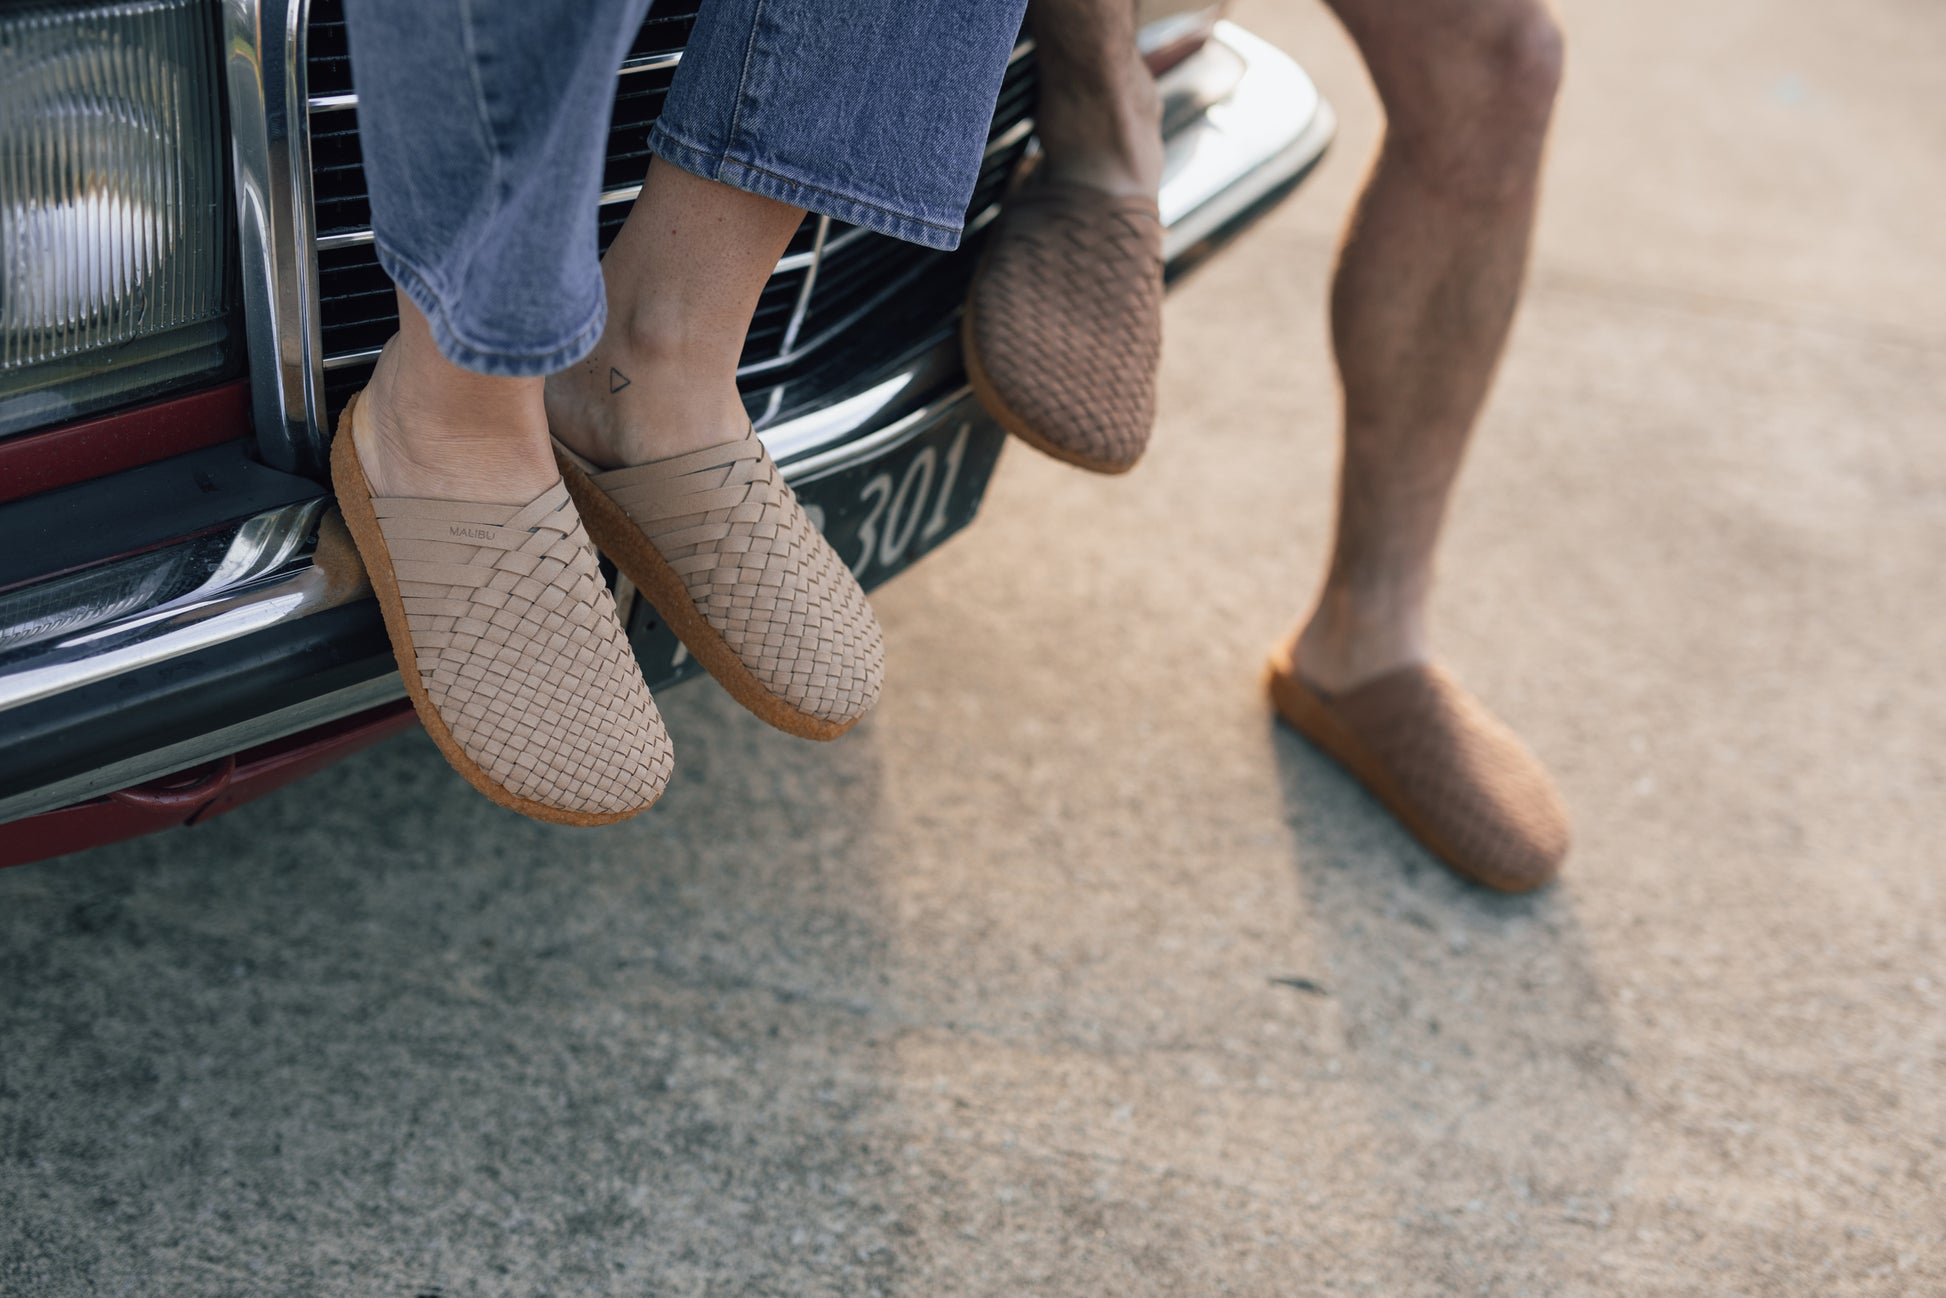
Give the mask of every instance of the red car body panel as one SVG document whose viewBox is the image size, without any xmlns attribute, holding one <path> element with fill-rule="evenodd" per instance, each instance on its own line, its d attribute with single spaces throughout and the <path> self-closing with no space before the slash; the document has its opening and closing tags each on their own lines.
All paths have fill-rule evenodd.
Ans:
<svg viewBox="0 0 1946 1298">
<path fill-rule="evenodd" d="M 49 430 L 0 441 L 0 502 L 10 501 L 251 435 L 249 382 L 239 379 L 213 388 Z"/>
<path fill-rule="evenodd" d="M 418 723 L 409 701 L 403 699 L 150 782 L 0 827 L 0 869 L 105 845 L 176 826 L 200 824 L 291 783 Z"/>
</svg>

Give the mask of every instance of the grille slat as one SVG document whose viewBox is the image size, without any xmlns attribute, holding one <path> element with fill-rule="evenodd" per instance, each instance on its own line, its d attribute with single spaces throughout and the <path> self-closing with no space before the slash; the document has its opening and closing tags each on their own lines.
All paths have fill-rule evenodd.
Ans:
<svg viewBox="0 0 1946 1298">
<path fill-rule="evenodd" d="M 353 87 L 342 0 L 311 0 L 308 27 L 307 62 L 308 94 L 315 98 L 351 94 Z M 643 24 L 629 50 L 629 58 L 643 58 L 686 46 L 696 18 L 697 0 L 670 0 L 657 4 Z"/>
<path fill-rule="evenodd" d="M 739 380 L 754 408 L 771 387 L 799 376 L 813 375 L 790 389 L 794 406 L 806 401 L 805 384 L 829 390 L 844 383 L 846 364 L 865 365 L 909 342 L 917 319 L 947 320 L 960 301 L 979 238 L 970 236 L 957 254 L 938 253 L 834 221 L 830 225 L 802 327 L 788 355 L 780 353 L 804 279 L 818 221 L 811 216 L 793 236 L 783 265 L 761 294 L 745 346 Z M 325 415 L 333 423 L 344 401 L 366 381 L 373 354 L 397 328 L 395 295 L 370 243 L 370 215 L 355 113 L 335 109 L 312 114 L 314 228 L 324 244 L 318 253 L 318 299 L 325 366 Z M 693 26 L 696 0 L 666 0 L 642 27 L 631 51 L 639 66 L 618 80 L 603 177 L 604 192 L 624 191 L 597 211 L 597 242 L 604 252 L 626 218 L 650 157 L 646 140 L 675 75 L 666 55 L 681 48 Z M 989 213 L 1028 149 L 1035 84 L 1034 61 L 1029 52 L 1013 61 L 998 99 L 990 145 L 969 213 Z M 346 103 L 353 92 L 341 0 L 311 0 L 307 70 L 311 98 Z M 867 338 L 874 315 L 898 316 L 876 350 Z M 914 299 L 921 284 L 937 298 L 928 314 Z"/>
</svg>

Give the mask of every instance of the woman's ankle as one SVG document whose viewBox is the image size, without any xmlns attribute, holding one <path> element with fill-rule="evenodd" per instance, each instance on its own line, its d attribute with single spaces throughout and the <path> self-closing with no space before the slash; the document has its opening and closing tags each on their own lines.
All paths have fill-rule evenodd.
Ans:
<svg viewBox="0 0 1946 1298">
<path fill-rule="evenodd" d="M 604 468 L 638 464 L 736 440 L 747 431 L 749 420 L 735 384 L 735 356 L 717 340 L 689 348 L 666 336 L 648 339 L 612 336 L 613 330 L 584 361 L 546 380 L 546 413 L 552 433 L 576 453 Z"/>
<path fill-rule="evenodd" d="M 641 194 L 602 262 L 610 312 L 604 336 L 587 360 L 548 380 L 545 404 L 553 431 L 569 448 L 604 467 L 638 464 L 736 440 L 749 430 L 735 375 L 749 326 L 765 285 L 804 215 L 802 209 L 694 175 L 657 159 L 650 167 Z"/>
<path fill-rule="evenodd" d="M 373 495 L 523 504 L 536 497 L 558 478 L 547 443 L 540 379 L 494 379 L 457 370 L 441 359 L 438 368 L 424 363 L 396 337 L 386 347 L 356 407 L 353 437 Z"/>
</svg>

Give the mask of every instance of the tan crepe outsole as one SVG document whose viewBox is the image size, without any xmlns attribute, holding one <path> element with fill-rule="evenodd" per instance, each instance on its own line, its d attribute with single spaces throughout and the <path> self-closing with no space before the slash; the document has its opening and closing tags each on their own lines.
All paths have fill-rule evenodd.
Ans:
<svg viewBox="0 0 1946 1298">
<path fill-rule="evenodd" d="M 344 520 L 361 555 L 375 593 L 405 686 L 421 722 L 447 760 L 464 779 L 496 804 L 543 822 L 584 827 L 612 824 L 639 814 L 654 803 L 617 813 L 589 813 L 559 808 L 521 796 L 506 788 L 464 753 L 429 697 L 421 679 L 394 568 L 371 501 L 370 488 L 357 455 L 352 432 L 353 410 L 359 398 L 354 394 L 341 415 L 331 451 L 332 482 Z"/>
<path fill-rule="evenodd" d="M 1272 657 L 1267 666 L 1267 687 L 1279 714 L 1290 726 L 1359 780 L 1420 843 L 1455 874 L 1508 894 L 1531 893 L 1551 882 L 1551 878 L 1523 879 L 1464 863 L 1448 841 L 1422 817 L 1409 797 L 1369 748 L 1331 712 L 1324 699 L 1305 683 L 1291 665 L 1280 655 Z"/>
<path fill-rule="evenodd" d="M 738 703 L 772 727 L 801 738 L 827 742 L 845 734 L 860 718 L 838 723 L 804 712 L 768 689 L 698 609 L 681 577 L 622 508 L 600 489 L 583 469 L 556 446 L 555 459 L 588 532 L 597 545 L 659 613 L 691 654 Z"/>
<path fill-rule="evenodd" d="M 1140 459 L 1126 463 L 1089 458 L 1055 444 L 1039 433 L 1007 404 L 989 378 L 975 341 L 974 307 L 970 297 L 964 309 L 961 329 L 963 357 L 971 388 L 983 408 L 1009 433 L 1041 452 L 1055 459 L 1096 473 L 1113 476 L 1125 474 L 1134 468 Z"/>
</svg>

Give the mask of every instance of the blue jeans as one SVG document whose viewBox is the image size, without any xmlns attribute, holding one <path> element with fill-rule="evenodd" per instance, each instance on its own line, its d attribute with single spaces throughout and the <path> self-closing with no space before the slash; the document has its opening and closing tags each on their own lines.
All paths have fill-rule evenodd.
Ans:
<svg viewBox="0 0 1946 1298">
<path fill-rule="evenodd" d="M 606 306 L 598 260 L 597 213 L 615 76 L 648 9 L 648 0 L 346 0 L 362 145 L 379 261 L 430 322 L 442 354 L 467 369 L 501 376 L 538 376 L 564 369 L 590 352 L 605 326 Z M 699 175 L 932 248 L 956 247 L 981 160 L 994 105 L 1027 0 L 705 0 L 648 145 L 657 157 Z"/>
</svg>

